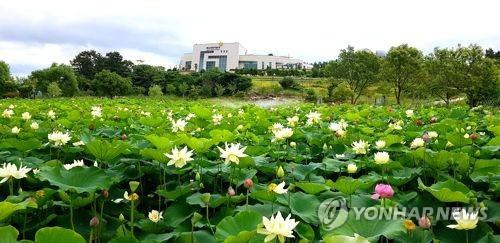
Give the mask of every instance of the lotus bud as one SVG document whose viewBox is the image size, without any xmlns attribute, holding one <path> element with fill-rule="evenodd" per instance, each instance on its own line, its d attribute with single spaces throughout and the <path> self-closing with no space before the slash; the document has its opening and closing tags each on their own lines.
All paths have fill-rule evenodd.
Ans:
<svg viewBox="0 0 500 243">
<path fill-rule="evenodd" d="M 202 183 L 200 183 L 199 186 L 200 188 L 204 188 L 204 184 Z"/>
<path fill-rule="evenodd" d="M 247 188 L 247 189 L 252 187 L 253 186 L 253 182 L 251 178 L 246 178 L 248 179 L 245 179 L 244 183 L 244 187 Z"/>
<path fill-rule="evenodd" d="M 123 140 L 121 141 L 126 141 L 127 139 L 127 135 L 126 134 L 122 134 L 121 139 Z"/>
<path fill-rule="evenodd" d="M 196 172 L 195 179 L 196 181 L 200 181 L 201 177 L 200 173 L 198 172 Z"/>
<path fill-rule="evenodd" d="M 99 218 L 96 216 L 94 216 L 90 221 L 89 223 L 90 227 L 95 227 L 99 226 Z"/>
<path fill-rule="evenodd" d="M 278 178 L 283 178 L 285 174 L 284 170 L 283 170 L 282 166 L 278 166 L 280 167 L 278 168 L 276 174 Z"/>
<path fill-rule="evenodd" d="M 91 122 L 88 126 L 89 131 L 90 130 L 94 130 L 95 128 L 94 124 L 92 123 Z"/>
<path fill-rule="evenodd" d="M 417 126 L 421 126 L 425 124 L 424 123 L 421 119 L 417 119 L 419 120 L 416 120 L 416 124 Z"/>
<path fill-rule="evenodd" d="M 326 142 L 323 146 L 323 150 L 327 151 L 326 150 L 328 149 L 328 145 L 327 147 Z"/>
<path fill-rule="evenodd" d="M 191 222 L 193 226 L 194 225 L 202 219 L 203 217 L 202 215 L 196 212 L 195 212 L 191 218 Z"/>
<path fill-rule="evenodd" d="M 418 223 L 420 227 L 426 229 L 431 227 L 431 223 L 429 218 L 427 216 L 423 215 L 420 219 L 419 217 Z"/>
<path fill-rule="evenodd" d="M 118 219 L 119 219 L 120 222 L 124 222 L 125 220 L 125 218 L 123 214 L 120 214 Z"/>
<path fill-rule="evenodd" d="M 480 150 L 478 150 L 475 152 L 475 156 L 478 157 L 481 155 Z"/>
<path fill-rule="evenodd" d="M 437 121 L 437 117 L 431 117 L 429 121 L 431 123 L 436 123 Z"/>
<path fill-rule="evenodd" d="M 209 193 L 203 193 L 201 196 L 201 200 L 206 204 L 208 205 L 208 202 L 209 204 L 211 198 L 211 194 Z"/>
<path fill-rule="evenodd" d="M 430 142 L 431 140 L 431 139 L 428 133 L 424 133 L 421 138 L 426 142 Z"/>
<path fill-rule="evenodd" d="M 137 189 L 139 185 L 139 182 L 135 181 L 130 181 L 129 184 L 129 186 L 132 192 L 135 192 Z"/>
<path fill-rule="evenodd" d="M 469 139 L 473 140 L 477 140 L 479 138 L 478 134 L 474 133 L 473 133 L 469 135 Z"/>
<path fill-rule="evenodd" d="M 486 208 L 485 204 L 483 203 L 485 202 L 481 202 L 479 205 L 479 208 L 484 209 L 482 208 Z"/>
<path fill-rule="evenodd" d="M 347 172 L 351 174 L 356 173 L 357 169 L 357 168 L 356 164 L 352 163 L 348 164 L 347 168 Z"/>
<path fill-rule="evenodd" d="M 107 190 L 102 190 L 101 193 L 100 193 L 103 198 L 108 198 L 109 196 L 109 191 Z"/>
<path fill-rule="evenodd" d="M 294 141 L 290 142 L 290 147 L 295 148 L 296 148 L 296 142 L 292 142 Z"/>
<path fill-rule="evenodd" d="M 228 189 L 228 194 L 229 196 L 233 196 L 237 194 L 236 193 L 234 189 L 230 186 Z"/>
</svg>

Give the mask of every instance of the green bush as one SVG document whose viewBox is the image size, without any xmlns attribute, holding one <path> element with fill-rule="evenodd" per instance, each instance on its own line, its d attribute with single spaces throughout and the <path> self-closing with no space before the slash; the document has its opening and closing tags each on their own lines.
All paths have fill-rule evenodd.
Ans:
<svg viewBox="0 0 500 243">
<path fill-rule="evenodd" d="M 289 89 L 296 90 L 300 90 L 301 88 L 300 84 L 297 83 L 293 78 L 289 77 L 284 77 L 283 79 L 279 81 L 280 84 L 283 89 Z"/>
<path fill-rule="evenodd" d="M 175 85 L 170 83 L 171 84 L 167 84 L 165 88 L 167 94 L 173 94 L 171 95 L 175 94 L 177 89 L 176 89 Z"/>
<path fill-rule="evenodd" d="M 223 96 L 225 91 L 226 91 L 225 87 L 220 84 L 216 84 L 215 88 L 214 89 L 215 95 L 218 97 Z"/>
<path fill-rule="evenodd" d="M 108 71 L 109 70 L 104 70 L 95 75 L 93 82 L 93 89 L 96 95 L 101 96 L 106 96 L 110 97 L 122 95 L 126 95 L 132 92 L 132 83 L 130 79 L 122 77 L 116 73 Z"/>
<path fill-rule="evenodd" d="M 149 90 L 148 95 L 152 97 L 159 97 L 163 96 L 162 88 L 158 85 L 154 85 L 149 88 Z"/>
<path fill-rule="evenodd" d="M 312 89 L 305 89 L 306 93 L 305 100 L 309 102 L 316 102 L 318 100 L 318 96 L 314 90 Z"/>
<path fill-rule="evenodd" d="M 56 82 L 51 82 L 47 87 L 47 92 L 50 97 L 52 97 L 52 98 L 61 96 L 62 92 L 62 91 L 59 86 Z"/>
<path fill-rule="evenodd" d="M 333 89 L 332 94 L 332 100 L 338 102 L 342 102 L 350 100 L 353 97 L 354 93 L 349 86 L 347 82 L 342 82 Z"/>
</svg>

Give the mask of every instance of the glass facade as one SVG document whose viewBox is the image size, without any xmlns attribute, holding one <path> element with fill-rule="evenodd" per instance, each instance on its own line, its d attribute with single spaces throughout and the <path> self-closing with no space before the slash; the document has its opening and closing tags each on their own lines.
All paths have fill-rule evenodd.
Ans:
<svg viewBox="0 0 500 243">
<path fill-rule="evenodd" d="M 240 63 L 243 63 L 243 69 L 257 69 L 257 65 L 258 65 L 256 61 L 243 61 Z"/>
<path fill-rule="evenodd" d="M 220 56 L 219 59 L 219 70 L 224 71 L 226 70 L 227 64 L 227 56 Z"/>
<path fill-rule="evenodd" d="M 206 64 L 206 70 L 210 70 L 215 68 L 215 61 L 207 61 Z"/>
<path fill-rule="evenodd" d="M 185 64 L 185 70 L 191 70 L 191 63 L 193 62 L 189 61 L 186 61 Z"/>
</svg>

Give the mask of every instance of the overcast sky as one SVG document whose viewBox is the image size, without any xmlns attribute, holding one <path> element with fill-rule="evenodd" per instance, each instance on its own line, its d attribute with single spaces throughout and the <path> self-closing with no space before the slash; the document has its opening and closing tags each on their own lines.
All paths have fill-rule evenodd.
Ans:
<svg viewBox="0 0 500 243">
<path fill-rule="evenodd" d="M 334 59 L 340 50 L 348 45 L 375 50 L 388 50 L 391 46 L 406 43 L 418 47 L 427 53 L 437 46 L 452 47 L 459 43 L 465 44 L 476 43 L 488 48 L 500 49 L 500 19 L 498 15 L 500 0 L 473 0 L 469 1 L 447 0 L 392 1 L 386 0 L 304 0 L 300 1 L 256 0 L 200 1 L 178 0 L 136 0 L 132 1 L 90 0 L 53 1 L 49 0 L 2 0 L 0 7 L 0 59 L 9 63 L 13 75 L 27 75 L 33 70 L 49 66 L 52 62 L 66 63 L 82 50 L 95 49 L 101 52 L 119 51 L 129 60 L 144 60 L 145 63 L 170 67 L 177 65 L 182 54 L 191 51 L 193 43 L 220 42 L 239 42 L 247 48 L 250 53 L 288 55 L 310 62 Z"/>
</svg>

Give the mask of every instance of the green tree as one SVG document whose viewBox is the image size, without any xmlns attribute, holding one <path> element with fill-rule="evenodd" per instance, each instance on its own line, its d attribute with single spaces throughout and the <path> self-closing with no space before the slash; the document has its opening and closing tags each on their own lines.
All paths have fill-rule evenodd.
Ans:
<svg viewBox="0 0 500 243">
<path fill-rule="evenodd" d="M 8 64 L 2 61 L 0 61 L 0 97 L 4 96 L 6 93 L 15 91 L 16 89 L 16 85 L 12 82 L 11 77 L 10 69 Z"/>
<path fill-rule="evenodd" d="M 352 90 L 348 82 L 346 80 L 335 87 L 332 92 L 332 97 L 331 97 L 333 101 L 342 102 L 347 100 L 351 100 L 352 102 L 352 97 L 356 95 Z"/>
<path fill-rule="evenodd" d="M 51 82 L 47 87 L 47 92 L 50 98 L 51 96 L 52 98 L 61 96 L 62 92 L 62 91 L 59 86 L 56 82 Z"/>
<path fill-rule="evenodd" d="M 131 61 L 127 60 L 124 59 L 122 55 L 118 52 L 114 51 L 116 52 L 112 52 L 106 53 L 105 57 L 102 59 L 102 63 L 100 63 L 100 70 L 98 71 L 106 70 L 110 70 L 108 71 L 116 73 L 119 75 L 123 77 L 130 77 L 132 73 L 132 70 L 134 65 Z"/>
<path fill-rule="evenodd" d="M 353 46 L 348 46 L 348 48 L 341 51 L 337 60 L 327 65 L 327 70 L 332 76 L 346 80 L 349 87 L 353 94 L 350 99 L 351 103 L 355 104 L 359 98 L 369 85 L 376 82 L 380 66 L 380 60 L 374 53 L 368 50 L 354 50 Z"/>
<path fill-rule="evenodd" d="M 37 90 L 43 92 L 43 93 L 47 92 L 47 88 L 50 83 L 56 82 L 62 91 L 62 95 L 69 97 L 76 95 L 78 91 L 78 84 L 74 70 L 70 66 L 63 64 L 58 64 L 53 63 L 50 68 L 39 70 L 33 71 L 30 76 L 31 79 L 37 79 Z"/>
<path fill-rule="evenodd" d="M 149 88 L 148 95 L 152 97 L 159 97 L 163 96 L 163 94 L 161 86 L 157 85 L 154 85 Z"/>
<path fill-rule="evenodd" d="M 147 90 L 154 84 L 158 84 L 162 83 L 165 78 L 165 69 L 162 67 L 143 64 L 133 66 L 131 78 L 134 86 L 140 86 Z"/>
<path fill-rule="evenodd" d="M 402 93 L 409 90 L 418 80 L 423 69 L 423 56 L 421 51 L 416 48 L 408 46 L 407 44 L 403 44 L 396 47 L 391 47 L 385 59 L 383 60 L 381 68 L 381 78 L 392 84 L 397 103 L 397 104 L 401 104 L 401 97 Z"/>
<path fill-rule="evenodd" d="M 435 48 L 433 53 L 427 56 L 425 63 L 426 70 L 428 74 L 427 82 L 423 82 L 425 88 L 424 90 L 441 99 L 448 105 L 449 105 L 451 98 L 459 94 L 459 90 L 454 87 L 454 83 L 460 78 L 460 65 L 457 65 L 457 52 L 452 49 L 443 49 Z"/>
<path fill-rule="evenodd" d="M 102 96 L 106 96 L 110 97 L 129 94 L 132 90 L 132 83 L 129 78 L 125 78 L 115 73 L 108 70 L 103 70 L 95 75 L 93 82 L 92 88 L 96 95 Z"/>
<path fill-rule="evenodd" d="M 102 65 L 103 59 L 102 55 L 94 50 L 89 50 L 87 51 L 82 51 L 72 60 L 70 62 L 73 68 L 77 74 L 82 76 L 89 80 L 93 79 L 96 73 L 102 70 Z"/>
</svg>

